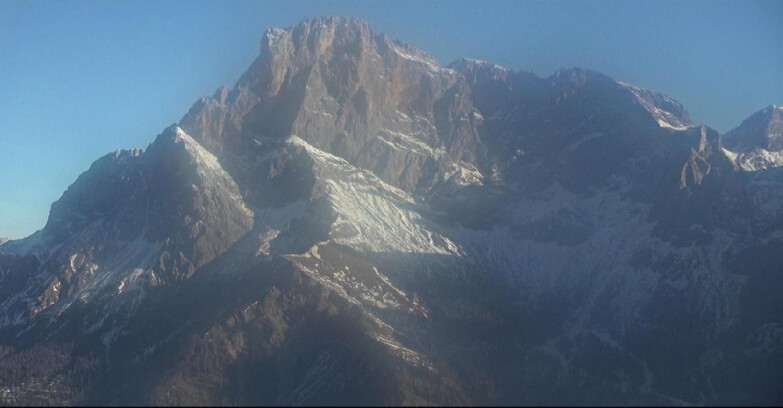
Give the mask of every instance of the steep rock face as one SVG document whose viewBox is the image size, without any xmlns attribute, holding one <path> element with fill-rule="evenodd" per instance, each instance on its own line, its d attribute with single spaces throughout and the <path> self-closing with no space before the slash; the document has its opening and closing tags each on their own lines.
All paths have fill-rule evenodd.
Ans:
<svg viewBox="0 0 783 408">
<path fill-rule="evenodd" d="M 725 148 L 724 153 L 735 165 L 739 169 L 745 171 L 753 171 L 774 168 L 783 166 L 783 108 L 773 105 L 755 113 L 743 121 L 741 125 L 724 135 L 723 139 Z"/>
<path fill-rule="evenodd" d="M 643 177 L 651 174 L 649 167 L 658 165 L 661 157 L 690 149 L 685 146 L 673 146 L 666 140 L 673 130 L 684 130 L 691 124 L 687 112 L 680 104 L 661 94 L 630 86 L 593 71 L 578 68 L 560 70 L 548 78 L 539 78 L 530 73 L 515 72 L 483 62 L 464 59 L 450 65 L 465 76 L 471 86 L 477 108 L 486 120 L 480 131 L 491 153 L 488 166 L 491 177 L 504 179 L 507 184 L 520 184 L 523 190 L 539 191 L 554 181 L 573 189 L 582 190 L 589 186 L 604 186 L 613 179 L 635 173 Z M 533 178 L 527 176 L 532 172 L 537 175 Z M 682 164 L 672 163 L 677 168 Z M 672 123 L 664 122 L 667 117 Z"/>
<path fill-rule="evenodd" d="M 361 174 L 362 168 L 385 174 L 346 155 L 344 146 L 319 141 L 326 132 L 291 131 L 314 136 L 291 139 L 312 157 L 315 196 L 323 195 L 336 218 L 323 239 L 353 248 L 406 291 L 425 295 L 425 312 L 433 320 L 457 327 L 475 314 L 509 323 L 491 323 L 483 330 L 502 333 L 514 345 L 504 352 L 533 363 L 518 369 L 504 365 L 498 351 L 477 334 L 466 335 L 462 344 L 431 355 L 453 362 L 461 378 L 471 378 L 480 361 L 455 362 L 463 347 L 484 348 L 496 363 L 481 368 L 502 395 L 485 401 L 530 402 L 553 401 L 558 393 L 564 403 L 590 398 L 598 403 L 623 387 L 635 389 L 624 401 L 671 402 L 673 397 L 697 402 L 701 398 L 679 384 L 691 384 L 698 389 L 709 377 L 670 375 L 700 364 L 691 357 L 708 343 L 712 346 L 698 358 L 712 368 L 728 364 L 713 353 L 738 347 L 731 337 L 742 314 L 745 278 L 717 260 L 742 247 L 754 248 L 760 242 L 744 228 L 760 219 L 747 211 L 759 205 L 746 199 L 746 186 L 722 151 L 719 135 L 707 127 L 694 128 L 683 106 L 664 95 L 617 82 L 598 73 L 580 69 L 564 70 L 546 79 L 473 60 L 460 60 L 449 66 L 464 76 L 484 154 L 478 155 L 475 169 L 434 185 L 425 202 L 444 213 L 430 213 L 407 184 L 384 178 L 405 190 L 396 194 L 384 186 L 366 198 L 348 174 Z M 547 313 L 548 319 L 526 318 L 525 328 L 542 334 L 533 338 L 509 328 L 520 316 L 503 316 L 501 307 L 478 295 L 462 295 L 456 303 L 431 287 L 449 286 L 440 279 L 457 274 L 462 284 L 479 287 L 500 276 L 525 297 L 527 306 Z M 343 251 L 329 243 L 316 245 L 294 263 L 310 276 L 363 305 L 384 305 L 353 280 L 362 275 L 361 269 L 339 270 Z M 597 353 L 618 359 L 613 368 L 629 379 L 606 377 L 587 356 Z M 447 333 L 425 332 L 404 317 L 406 330 L 436 344 L 453 340 Z M 669 337 L 687 327 L 694 327 L 687 336 L 652 346 L 640 339 Z M 550 370 L 570 376 L 568 380 L 532 380 L 540 370 Z M 575 388 L 573 382 L 603 380 L 597 393 Z M 520 382 L 545 392 L 515 396 L 513 390 Z M 470 392 L 481 402 L 489 391 L 480 386 Z M 452 221 L 481 230 L 448 227 Z M 419 144 L 397 146 L 406 151 L 419 150 Z M 707 399 L 721 400 L 726 394 L 713 392 Z M 571 293 L 568 300 L 560 300 L 560 293 Z M 609 256 L 605 248 L 616 247 Z"/>
<path fill-rule="evenodd" d="M 199 268 L 217 257 L 252 228 L 253 214 L 240 198 L 238 188 L 229 175 L 221 169 L 216 158 L 180 129 L 172 126 L 145 150 L 117 151 L 98 160 L 54 203 L 46 226 L 27 240 L 29 249 L 23 248 L 24 241 L 10 247 L 3 246 L 3 252 L 33 254 L 40 265 L 35 272 L 27 270 L 25 296 L 3 302 L 7 307 L 17 309 L 31 308 L 25 312 L 36 315 L 58 304 L 56 314 L 61 313 L 76 301 L 85 302 L 94 298 L 112 298 L 114 293 L 120 293 L 133 287 L 161 285 L 190 277 Z"/>
<path fill-rule="evenodd" d="M 779 168 L 745 168 L 722 136 L 706 126 L 694 127 L 682 105 L 663 94 L 635 87 L 586 69 L 563 69 L 546 78 L 464 58 L 444 68 L 415 48 L 373 33 L 365 22 L 328 16 L 264 34 L 259 57 L 235 85 L 198 101 L 176 126 L 168 129 L 144 151 L 121 152 L 101 158 L 54 204 L 47 227 L 29 238 L 0 244 L 0 346 L 0 381 L 13 387 L 14 395 L 35 395 L 35 384 L 56 384 L 63 401 L 124 404 L 575 404 L 777 403 L 782 351 L 780 289 L 783 184 Z M 760 372 L 770 381 L 749 381 Z"/>
<path fill-rule="evenodd" d="M 683 130 L 694 125 L 690 118 L 689 114 L 683 105 L 664 94 L 658 92 L 642 89 L 622 82 L 621 85 L 633 93 L 637 100 L 655 119 L 661 127 L 677 130 Z"/>
<path fill-rule="evenodd" d="M 477 106 L 487 120 L 487 133 L 508 143 L 513 147 L 525 150 L 536 149 L 559 149 L 572 142 L 574 133 L 590 134 L 596 132 L 624 130 L 645 131 L 654 122 L 661 127 L 681 129 L 692 125 L 687 112 L 679 103 L 659 93 L 641 89 L 619 82 L 597 72 L 579 68 L 560 70 L 550 77 L 542 79 L 531 73 L 515 72 L 481 61 L 463 59 L 452 63 L 452 67 L 464 75 L 473 89 Z M 666 118 L 674 124 L 661 122 Z"/>
<path fill-rule="evenodd" d="M 294 134 L 318 148 L 332 153 L 359 167 L 371 170 L 386 181 L 407 191 L 426 191 L 454 166 L 474 164 L 482 151 L 468 88 L 459 74 L 440 66 L 416 48 L 375 35 L 366 23 L 348 18 L 331 17 L 315 19 L 285 30 L 272 29 L 265 32 L 259 57 L 231 91 L 218 91 L 215 98 L 200 101 L 183 119 L 181 126 L 211 149 L 231 149 L 233 154 L 242 155 L 243 150 L 268 139 L 281 140 Z"/>
<path fill-rule="evenodd" d="M 755 113 L 742 122 L 738 127 L 727 133 L 724 137 L 725 148 L 735 151 L 745 151 L 760 148 L 770 151 L 778 151 L 783 150 L 783 107 L 772 105 L 764 109 Z"/>
</svg>

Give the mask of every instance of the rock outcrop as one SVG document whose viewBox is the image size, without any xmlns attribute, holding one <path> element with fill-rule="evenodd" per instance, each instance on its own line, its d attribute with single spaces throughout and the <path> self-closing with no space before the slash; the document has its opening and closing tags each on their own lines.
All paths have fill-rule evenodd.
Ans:
<svg viewBox="0 0 783 408">
<path fill-rule="evenodd" d="M 366 23 L 352 18 L 324 17 L 264 33 L 258 57 L 237 83 L 202 99 L 144 150 L 119 151 L 100 158 L 53 204 L 46 227 L 30 237 L 0 245 L 0 403 L 233 405 L 404 404 L 779 404 L 783 346 L 782 305 L 783 179 L 776 156 L 781 151 L 780 108 L 766 108 L 726 135 L 693 123 L 682 104 L 660 93 L 639 88 L 583 68 L 563 69 L 545 78 L 469 58 L 444 66 L 414 47 L 374 33 Z"/>
</svg>

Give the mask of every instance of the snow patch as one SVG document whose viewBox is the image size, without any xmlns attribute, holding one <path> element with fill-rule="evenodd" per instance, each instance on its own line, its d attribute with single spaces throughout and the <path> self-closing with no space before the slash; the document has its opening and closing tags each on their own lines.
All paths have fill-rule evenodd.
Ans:
<svg viewBox="0 0 783 408">
<path fill-rule="evenodd" d="M 429 72 L 431 72 L 443 75 L 452 75 L 456 73 L 455 71 L 450 69 L 441 67 L 433 60 L 422 56 L 410 54 L 396 46 L 392 46 L 395 53 L 404 59 L 418 63 L 422 65 L 427 68 Z"/>
<path fill-rule="evenodd" d="M 425 253 L 460 255 L 459 247 L 450 240 L 428 229 L 428 223 L 417 211 L 417 204 L 411 195 L 382 181 L 371 172 L 354 166 L 343 159 L 316 148 L 293 134 L 288 140 L 289 143 L 305 148 L 314 160 L 319 180 L 327 191 L 327 198 L 337 216 L 331 228 L 331 234 L 335 243 L 345 245 L 363 252 Z M 351 234 L 337 233 L 341 229 L 351 231 Z"/>
<path fill-rule="evenodd" d="M 618 81 L 618 84 L 632 93 L 636 99 L 653 117 L 657 122 L 661 128 L 666 128 L 678 131 L 689 129 L 690 126 L 679 119 L 676 115 L 671 112 L 666 111 L 656 106 L 650 101 L 648 97 L 645 97 L 645 93 L 649 94 L 652 92 L 623 82 Z M 665 95 L 659 94 L 665 102 L 673 104 L 678 104 L 677 102 Z"/>
<path fill-rule="evenodd" d="M 751 151 L 738 153 L 722 148 L 724 155 L 741 170 L 747 172 L 753 172 L 766 170 L 783 166 L 783 151 L 769 151 L 762 148 L 757 148 Z"/>
</svg>

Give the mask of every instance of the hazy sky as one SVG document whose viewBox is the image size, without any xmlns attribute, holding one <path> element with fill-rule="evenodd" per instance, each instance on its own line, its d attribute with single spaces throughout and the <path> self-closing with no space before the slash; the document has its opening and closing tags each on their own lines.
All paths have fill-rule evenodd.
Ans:
<svg viewBox="0 0 783 408">
<path fill-rule="evenodd" d="M 210 95 L 222 84 L 233 85 L 257 54 L 262 33 L 269 26 L 285 27 L 319 15 L 348 15 L 366 19 L 375 30 L 416 45 L 445 64 L 461 56 L 480 58 L 547 77 L 560 67 L 580 66 L 598 70 L 619 80 L 663 92 L 683 102 L 695 121 L 726 132 L 752 113 L 771 104 L 783 105 L 783 2 L 639 1 L 565 1 L 353 2 L 152 1 L 0 2 L 0 7 L 0 237 L 20 238 L 44 226 L 51 203 L 98 157 L 121 148 L 145 147 L 165 127 L 177 121 L 200 96 Z"/>
</svg>

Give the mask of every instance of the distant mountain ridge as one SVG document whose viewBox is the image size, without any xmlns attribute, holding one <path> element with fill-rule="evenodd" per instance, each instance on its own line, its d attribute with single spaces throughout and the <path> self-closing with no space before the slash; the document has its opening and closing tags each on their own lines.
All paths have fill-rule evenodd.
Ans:
<svg viewBox="0 0 783 408">
<path fill-rule="evenodd" d="M 164 130 L 146 149 L 121 150 L 98 159 L 53 205 L 45 228 L 30 237 L 0 244 L 0 404 L 210 404 L 223 405 L 416 404 L 779 404 L 783 359 L 783 250 L 781 107 L 769 106 L 726 134 L 693 123 L 685 107 L 674 99 L 583 68 L 562 69 L 547 78 L 464 57 L 444 67 L 415 47 L 374 33 L 367 23 L 353 18 L 323 17 L 264 32 L 258 57 L 232 88 L 223 87 L 196 102 L 178 123 Z"/>
</svg>

